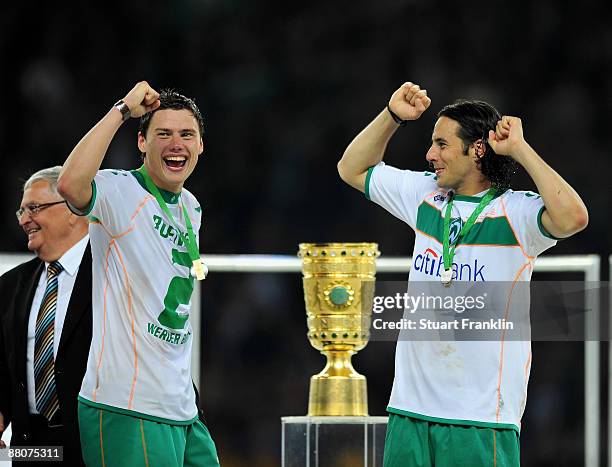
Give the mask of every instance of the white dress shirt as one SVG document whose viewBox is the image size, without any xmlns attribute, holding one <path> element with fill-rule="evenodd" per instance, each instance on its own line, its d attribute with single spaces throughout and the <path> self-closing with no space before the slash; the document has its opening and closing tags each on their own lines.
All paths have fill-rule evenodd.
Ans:
<svg viewBox="0 0 612 467">
<path fill-rule="evenodd" d="M 55 317 L 53 349 L 54 349 L 54 359 L 56 358 L 68 306 L 81 261 L 89 239 L 87 235 L 67 251 L 58 261 L 62 265 L 63 269 L 58 276 L 58 293 Z M 26 370 L 27 376 L 29 409 L 31 414 L 37 414 L 35 391 L 34 362 L 35 330 L 37 317 L 46 287 L 47 268 L 50 264 L 45 262 L 45 267 L 40 276 L 30 311 L 28 326 L 27 349 L 27 365 Z"/>
</svg>

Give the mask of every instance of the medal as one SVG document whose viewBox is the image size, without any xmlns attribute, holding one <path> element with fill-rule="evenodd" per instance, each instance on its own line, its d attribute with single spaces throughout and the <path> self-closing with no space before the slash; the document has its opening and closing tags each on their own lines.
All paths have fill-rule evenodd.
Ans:
<svg viewBox="0 0 612 467">
<path fill-rule="evenodd" d="M 446 287 L 449 287 L 452 281 L 452 269 L 446 269 L 442 271 L 441 276 L 441 280 L 442 284 Z"/>
<path fill-rule="evenodd" d="M 469 217 L 466 222 L 462 227 L 454 240 L 452 247 L 450 242 L 451 214 L 454 197 L 454 193 L 449 192 L 449 199 L 444 217 L 443 244 L 443 259 L 444 269 L 441 274 L 441 281 L 444 286 L 449 287 L 452 281 L 452 268 L 455 251 L 457 246 L 468 233 L 474 224 L 478 216 L 495 196 L 497 192 L 495 188 L 490 188 L 480 201 L 476 208 Z"/>
<path fill-rule="evenodd" d="M 192 266 L 189 273 L 198 280 L 204 280 L 208 273 L 208 268 L 203 262 L 200 257 L 197 241 L 193 229 L 192 224 L 185 205 L 181 202 L 182 206 L 182 211 L 187 231 L 187 235 L 181 235 L 187 249 L 189 257 L 192 261 Z M 138 171 L 142 175 L 149 192 L 155 197 L 160 207 L 177 230 L 181 233 L 181 229 L 177 224 L 159 190 L 155 185 L 148 174 L 144 164 Z"/>
<path fill-rule="evenodd" d="M 208 273 L 208 268 L 201 259 L 193 260 L 193 265 L 190 269 L 190 274 L 198 280 L 204 280 Z"/>
</svg>

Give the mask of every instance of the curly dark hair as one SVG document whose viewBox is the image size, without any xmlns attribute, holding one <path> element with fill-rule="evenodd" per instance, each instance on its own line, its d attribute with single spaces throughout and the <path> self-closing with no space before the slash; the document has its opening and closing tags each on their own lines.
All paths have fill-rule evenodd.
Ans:
<svg viewBox="0 0 612 467">
<path fill-rule="evenodd" d="M 446 106 L 440 110 L 437 117 L 447 117 L 458 122 L 459 128 L 457 136 L 462 140 L 464 155 L 468 154 L 469 145 L 482 138 L 485 145 L 485 153 L 477 163 L 480 170 L 491 183 L 493 187 L 500 191 L 504 191 L 509 188 L 511 179 L 516 170 L 516 162 L 510 157 L 496 155 L 488 142 L 488 132 L 495 129 L 497 122 L 501 119 L 501 115 L 494 106 L 482 101 L 466 100 L 459 99 L 454 103 Z"/>
<path fill-rule="evenodd" d="M 153 111 L 146 113 L 140 118 L 139 127 L 139 131 L 145 138 L 152 117 L 154 113 L 160 110 L 167 109 L 179 110 L 184 109 L 189 110 L 193 115 L 197 121 L 201 137 L 203 137 L 204 131 L 204 123 L 202 115 L 194 100 L 183 95 L 172 89 L 162 89 L 160 92 L 160 106 Z"/>
</svg>

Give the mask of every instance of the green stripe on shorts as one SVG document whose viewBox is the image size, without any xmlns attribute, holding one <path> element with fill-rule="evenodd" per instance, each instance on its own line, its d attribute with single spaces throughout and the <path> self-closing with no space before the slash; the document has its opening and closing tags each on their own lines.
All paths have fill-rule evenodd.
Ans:
<svg viewBox="0 0 612 467">
<path fill-rule="evenodd" d="M 156 466 L 171 467 L 218 467 L 219 463 L 215 445 L 206 426 L 198 420 L 188 426 L 171 425 L 107 411 L 79 402 L 78 407 L 79 424 L 83 457 L 88 467 L 152 467 Z"/>
<path fill-rule="evenodd" d="M 437 423 L 392 413 L 389 417 L 384 452 L 384 467 L 486 467 L 518 467 L 520 463 L 520 453 L 519 436 L 515 429 L 499 429 Z"/>
</svg>

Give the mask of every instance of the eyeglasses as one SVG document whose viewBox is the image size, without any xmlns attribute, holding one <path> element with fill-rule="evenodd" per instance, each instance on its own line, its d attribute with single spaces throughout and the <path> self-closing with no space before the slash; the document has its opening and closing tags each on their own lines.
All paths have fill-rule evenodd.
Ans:
<svg viewBox="0 0 612 467">
<path fill-rule="evenodd" d="M 62 201 L 58 201 L 54 202 L 39 204 L 34 204 L 28 205 L 17 210 L 15 214 L 18 220 L 22 220 L 21 219 L 26 212 L 33 217 L 39 214 L 43 210 L 51 206 L 59 204 L 66 203 L 63 199 Z"/>
</svg>

